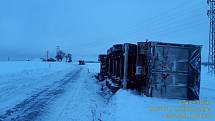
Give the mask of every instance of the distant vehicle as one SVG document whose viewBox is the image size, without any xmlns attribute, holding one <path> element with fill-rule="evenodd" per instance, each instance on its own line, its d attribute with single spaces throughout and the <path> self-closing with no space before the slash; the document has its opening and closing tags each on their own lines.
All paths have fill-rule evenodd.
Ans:
<svg viewBox="0 0 215 121">
<path fill-rule="evenodd" d="M 85 65 L 85 61 L 83 60 L 79 60 L 79 65 Z"/>
</svg>

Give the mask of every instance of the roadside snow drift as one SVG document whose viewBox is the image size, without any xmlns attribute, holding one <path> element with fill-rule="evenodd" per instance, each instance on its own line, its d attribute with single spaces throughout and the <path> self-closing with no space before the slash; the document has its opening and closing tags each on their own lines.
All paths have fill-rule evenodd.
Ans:
<svg viewBox="0 0 215 121">
<path fill-rule="evenodd" d="M 172 99 L 163 99 L 147 97 L 138 95 L 133 91 L 126 90 L 122 90 L 120 89 L 112 98 L 109 104 L 111 114 L 107 117 L 107 121 L 162 121 L 211 121 L 215 120 L 215 86 L 214 88 L 215 80 L 215 75 L 207 73 L 207 68 L 203 66 L 202 70 L 202 74 L 200 100 L 198 101 L 191 101 Z"/>
</svg>

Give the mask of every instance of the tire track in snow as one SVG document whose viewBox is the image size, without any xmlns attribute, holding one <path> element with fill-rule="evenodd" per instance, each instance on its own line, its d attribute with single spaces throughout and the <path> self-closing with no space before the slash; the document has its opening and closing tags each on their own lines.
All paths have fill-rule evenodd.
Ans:
<svg viewBox="0 0 215 121">
<path fill-rule="evenodd" d="M 57 105 L 61 104 L 61 108 L 55 109 L 54 108 L 55 113 L 50 115 L 49 118 L 45 119 L 48 121 L 95 121 L 100 119 L 100 110 L 101 102 L 103 105 L 103 99 L 100 103 L 99 101 L 101 100 L 97 100 L 97 96 L 99 97 L 101 96 L 96 93 L 97 91 L 97 84 L 95 84 L 96 81 L 89 79 L 91 78 L 85 75 L 89 75 L 88 74 L 86 70 L 84 71 L 82 71 L 82 75 L 80 79 L 79 77 L 79 80 L 73 83 L 74 88 L 72 88 L 67 92 L 70 92 L 64 95 L 65 96 L 66 96 L 63 101 L 59 99 Z M 56 107 L 56 103 L 55 105 L 52 107 Z"/>
<path fill-rule="evenodd" d="M 12 109 L 8 109 L 4 114 L 0 115 L 0 121 L 32 121 L 37 119 L 38 117 L 39 116 L 45 112 L 45 110 L 49 103 L 59 96 L 65 92 L 64 87 L 69 83 L 75 80 L 80 77 L 80 73 L 82 70 L 82 68 L 80 68 L 67 74 L 64 79 L 57 81 L 50 85 L 51 86 L 46 87 L 39 92 L 33 95 L 26 99 L 22 102 L 18 104 L 13 108 Z"/>
</svg>

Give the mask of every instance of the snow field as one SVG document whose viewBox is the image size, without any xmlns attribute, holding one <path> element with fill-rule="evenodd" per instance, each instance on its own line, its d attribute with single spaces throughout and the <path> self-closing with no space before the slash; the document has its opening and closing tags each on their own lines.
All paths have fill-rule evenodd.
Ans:
<svg viewBox="0 0 215 121">
<path fill-rule="evenodd" d="M 0 81 L 0 116 L 4 114 L 9 109 L 13 109 L 18 104 L 35 94 L 47 88 L 48 92 L 43 94 L 45 97 L 40 97 L 34 102 L 42 103 L 38 100 L 42 99 L 46 104 L 45 109 L 40 109 L 43 111 L 41 115 L 37 117 L 37 120 L 44 121 L 93 121 L 146 121 L 210 121 L 215 120 L 215 95 L 214 97 L 215 90 L 214 83 L 215 85 L 215 75 L 208 73 L 206 67 L 202 66 L 200 98 L 200 102 L 207 102 L 210 104 L 181 104 L 183 100 L 171 99 L 162 99 L 146 97 L 145 96 L 136 94 L 136 92 L 129 90 L 123 90 L 121 89 L 107 101 L 106 97 L 100 94 L 101 84 L 93 77 L 95 73 L 99 73 L 99 64 L 97 63 L 84 65 L 80 66 L 76 64 L 60 63 L 29 62 L 28 62 L 1 62 Z M 171 114 L 184 114 L 188 115 L 193 114 L 208 114 L 212 115 L 211 117 L 189 118 L 175 117 L 171 117 Z M 205 108 L 206 111 L 192 111 L 184 110 L 183 107 L 189 107 L 197 109 Z M 60 93 L 54 94 L 52 100 L 50 97 L 46 97 L 50 93 L 55 92 L 58 88 L 64 90 Z M 112 95 L 107 93 L 107 97 Z"/>
</svg>

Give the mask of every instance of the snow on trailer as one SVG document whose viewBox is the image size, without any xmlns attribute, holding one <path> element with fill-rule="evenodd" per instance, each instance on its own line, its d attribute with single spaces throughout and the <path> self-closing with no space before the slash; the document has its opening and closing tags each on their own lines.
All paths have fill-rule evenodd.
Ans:
<svg viewBox="0 0 215 121">
<path fill-rule="evenodd" d="M 184 44 L 164 43 L 160 42 L 138 42 L 137 45 L 128 43 L 115 45 L 109 49 L 108 49 L 107 53 L 106 58 L 102 58 L 102 56 L 99 56 L 102 67 L 99 74 L 103 76 L 103 80 L 107 77 L 106 83 L 109 88 L 114 90 L 118 89 L 122 87 L 130 89 L 135 89 L 145 94 L 146 96 L 164 98 L 189 99 L 199 99 L 200 85 L 201 59 L 201 46 L 198 45 Z M 103 73 L 106 71 L 108 73 Z"/>
</svg>

